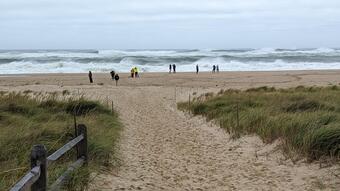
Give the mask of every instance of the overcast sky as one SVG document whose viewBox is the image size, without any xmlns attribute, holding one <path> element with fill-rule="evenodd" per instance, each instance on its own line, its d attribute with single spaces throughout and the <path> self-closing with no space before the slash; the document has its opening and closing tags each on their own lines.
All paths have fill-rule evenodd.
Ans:
<svg viewBox="0 0 340 191">
<path fill-rule="evenodd" d="M 340 47 L 340 0 L 167 0 L 48 0 L 0 0 L 0 49 L 77 49 L 81 48 L 88 49 L 136 49 L 207 48 L 290 48 L 325 47 Z"/>
</svg>

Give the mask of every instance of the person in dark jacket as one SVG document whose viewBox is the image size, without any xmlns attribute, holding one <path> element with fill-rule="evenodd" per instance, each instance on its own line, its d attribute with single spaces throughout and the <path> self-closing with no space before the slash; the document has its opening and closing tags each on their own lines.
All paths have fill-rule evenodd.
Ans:
<svg viewBox="0 0 340 191">
<path fill-rule="evenodd" d="M 90 70 L 88 75 L 90 83 L 93 83 L 92 72 Z"/>
<path fill-rule="evenodd" d="M 116 83 L 116 87 L 118 84 L 118 82 L 120 78 L 118 74 L 115 74 L 114 78 Z"/>
<path fill-rule="evenodd" d="M 199 72 L 199 67 L 197 63 L 196 68 L 196 74 L 200 73 Z"/>
<path fill-rule="evenodd" d="M 135 71 L 134 68 L 131 68 L 130 72 L 131 76 L 131 78 L 134 78 Z"/>
<path fill-rule="evenodd" d="M 174 64 L 172 65 L 173 71 L 173 73 L 176 73 L 176 65 Z"/>
<path fill-rule="evenodd" d="M 170 63 L 169 65 L 169 73 L 171 73 L 172 69 L 172 65 Z"/>
<path fill-rule="evenodd" d="M 111 71 L 110 74 L 113 81 L 115 76 L 115 71 Z"/>
</svg>

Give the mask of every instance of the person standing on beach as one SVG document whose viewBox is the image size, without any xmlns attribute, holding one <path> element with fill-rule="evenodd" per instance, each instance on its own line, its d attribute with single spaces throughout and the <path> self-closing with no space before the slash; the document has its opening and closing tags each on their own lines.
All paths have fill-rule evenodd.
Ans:
<svg viewBox="0 0 340 191">
<path fill-rule="evenodd" d="M 176 73 L 176 65 L 174 64 L 172 65 L 173 71 L 173 73 Z"/>
<path fill-rule="evenodd" d="M 200 73 L 199 72 L 199 67 L 197 63 L 196 68 L 196 74 Z"/>
<path fill-rule="evenodd" d="M 120 78 L 118 74 L 115 74 L 114 78 L 116 83 L 116 86 L 118 86 L 118 82 L 119 78 Z"/>
<path fill-rule="evenodd" d="M 110 73 L 112 81 L 113 79 L 114 81 L 115 72 L 116 71 L 111 71 Z"/>
<path fill-rule="evenodd" d="M 93 83 L 92 72 L 90 70 L 88 75 L 90 83 Z"/>
<path fill-rule="evenodd" d="M 216 69 L 219 74 L 219 65 L 218 66 L 217 64 Z"/>
<path fill-rule="evenodd" d="M 169 65 L 169 73 L 171 73 L 172 69 L 172 65 L 170 63 Z"/>
<path fill-rule="evenodd" d="M 213 69 L 212 72 L 215 73 L 216 69 L 216 67 L 217 66 L 213 65 Z"/>
<path fill-rule="evenodd" d="M 135 74 L 135 78 L 139 78 L 138 68 L 136 66 L 134 69 Z"/>
<path fill-rule="evenodd" d="M 134 78 L 135 71 L 133 67 L 130 71 L 131 73 L 131 78 Z"/>
</svg>

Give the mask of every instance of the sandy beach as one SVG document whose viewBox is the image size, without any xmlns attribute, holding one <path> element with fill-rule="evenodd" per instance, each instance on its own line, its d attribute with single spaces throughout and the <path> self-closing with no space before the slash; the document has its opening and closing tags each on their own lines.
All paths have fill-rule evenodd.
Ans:
<svg viewBox="0 0 340 191">
<path fill-rule="evenodd" d="M 127 73 L 120 74 L 120 79 L 119 84 L 124 87 L 129 86 L 133 87 L 138 86 L 184 87 L 201 88 L 241 88 L 241 89 L 260 86 L 288 87 L 292 86 L 303 85 L 309 86 L 314 85 L 327 85 L 340 83 L 340 70 L 316 70 L 312 71 L 284 71 L 262 72 L 222 72 L 213 74 L 209 72 L 202 72 L 197 75 L 194 73 L 178 73 L 174 74 L 162 73 L 142 73 L 140 79 L 131 79 Z M 69 86 L 81 88 L 86 88 L 85 85 L 89 85 L 87 74 L 71 74 L 33 74 L 11 75 L 0 75 L 0 85 L 12 87 L 30 85 L 48 85 Z M 114 85 L 114 84 L 110 79 L 110 74 L 98 73 L 94 73 L 94 84 L 104 83 L 104 87 Z"/>
<path fill-rule="evenodd" d="M 199 95 L 206 92 L 217 92 L 222 89 L 236 88 L 241 89 L 263 86 L 272 86 L 281 88 L 299 86 L 319 86 L 340 85 L 340 70 L 325 70 L 323 71 L 290 71 L 268 72 L 222 72 L 214 74 L 210 73 L 179 73 L 175 74 L 161 73 L 142 73 L 140 79 L 134 79 L 128 78 L 128 74 L 120 74 L 119 86 L 115 86 L 115 82 L 110 79 L 110 74 L 94 74 L 94 84 L 89 84 L 87 74 L 36 74 L 14 75 L 0 75 L 0 91 L 23 91 L 27 90 L 48 92 L 68 90 L 75 96 L 83 95 L 91 99 L 101 100 L 104 104 L 107 99 L 112 100 L 124 126 L 118 148 L 122 163 L 120 168 L 104 174 L 97 175 L 90 186 L 90 190 L 324 190 L 337 190 L 340 184 L 340 179 L 334 175 L 339 173 L 337 166 L 325 167 L 320 168 L 320 164 L 316 162 L 311 164 L 301 160 L 294 163 L 282 154 L 276 143 L 266 146 L 257 136 L 246 136 L 233 141 L 228 134 L 213 123 L 208 123 L 204 119 L 191 116 L 176 109 L 176 102 L 188 100 L 189 93 Z"/>
</svg>

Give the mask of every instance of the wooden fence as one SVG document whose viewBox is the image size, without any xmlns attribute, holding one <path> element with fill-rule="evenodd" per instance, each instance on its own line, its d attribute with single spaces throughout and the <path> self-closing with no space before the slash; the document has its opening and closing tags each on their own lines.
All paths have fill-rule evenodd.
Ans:
<svg viewBox="0 0 340 191">
<path fill-rule="evenodd" d="M 32 149 L 30 158 L 31 164 L 31 170 L 20 180 L 12 187 L 10 191 L 24 191 L 28 190 L 35 191 L 46 191 L 48 187 L 47 182 L 48 182 L 47 171 L 49 164 L 57 160 L 67 152 L 75 146 L 77 153 L 77 161 L 71 164 L 67 169 L 49 188 L 49 190 L 59 190 L 68 178 L 72 171 L 82 166 L 87 164 L 88 155 L 87 144 L 87 128 L 84 124 L 80 124 L 76 126 L 76 137 L 49 156 L 47 156 L 47 151 L 45 145 L 34 145 Z"/>
</svg>

